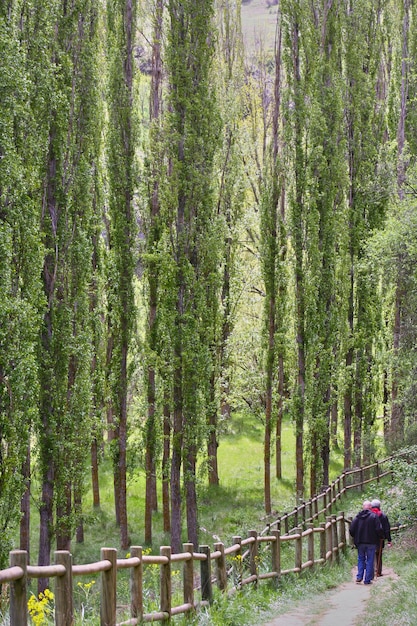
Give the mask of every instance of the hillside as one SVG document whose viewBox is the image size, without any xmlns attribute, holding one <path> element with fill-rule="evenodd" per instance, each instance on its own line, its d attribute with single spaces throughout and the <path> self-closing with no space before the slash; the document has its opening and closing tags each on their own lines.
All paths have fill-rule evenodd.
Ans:
<svg viewBox="0 0 417 626">
<path fill-rule="evenodd" d="M 248 51 L 254 51 L 261 41 L 266 49 L 272 49 L 274 44 L 277 10 L 277 5 L 273 6 L 273 0 L 242 0 L 242 7 L 241 11 L 242 21 L 242 28 L 245 46 Z"/>
</svg>

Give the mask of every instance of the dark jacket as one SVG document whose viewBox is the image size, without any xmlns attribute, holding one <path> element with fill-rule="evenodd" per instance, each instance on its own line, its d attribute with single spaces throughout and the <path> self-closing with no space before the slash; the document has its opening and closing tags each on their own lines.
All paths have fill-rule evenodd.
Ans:
<svg viewBox="0 0 417 626">
<path fill-rule="evenodd" d="M 382 526 L 383 532 L 384 530 L 384 539 L 386 539 L 391 544 L 390 523 L 387 516 L 387 515 L 383 513 L 380 509 L 375 507 L 370 510 L 375 513 L 378 516 Z"/>
<path fill-rule="evenodd" d="M 350 535 L 354 538 L 355 547 L 361 544 L 372 544 L 379 545 L 380 539 L 384 538 L 384 532 L 379 517 L 369 509 L 364 509 L 358 513 L 351 523 L 349 530 Z"/>
</svg>

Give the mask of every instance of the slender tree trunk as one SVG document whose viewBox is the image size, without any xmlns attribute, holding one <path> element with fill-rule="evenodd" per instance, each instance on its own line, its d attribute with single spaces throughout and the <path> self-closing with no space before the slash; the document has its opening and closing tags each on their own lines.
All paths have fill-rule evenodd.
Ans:
<svg viewBox="0 0 417 626">
<path fill-rule="evenodd" d="M 72 508 L 72 500 L 71 496 L 72 492 L 72 488 L 71 483 L 67 482 L 65 484 L 63 495 L 61 496 L 62 500 L 56 508 L 56 520 L 57 524 L 56 537 L 56 542 L 57 550 L 65 550 L 70 551 L 71 547 L 71 531 L 70 524 Z M 59 468 L 57 472 L 57 477 L 60 472 L 61 468 Z"/>
<path fill-rule="evenodd" d="M 407 115 L 409 84 L 409 66 L 410 62 L 408 41 L 410 32 L 410 0 L 403 0 L 402 50 L 401 73 L 401 94 L 400 113 L 397 132 L 398 165 L 397 178 L 398 195 L 401 201 L 405 196 L 404 185 L 406 178 L 406 172 L 407 164 L 404 159 L 405 134 Z M 398 397 L 399 387 L 398 361 L 401 338 L 403 295 L 401 268 L 398 272 L 394 309 L 394 319 L 393 340 L 394 366 L 391 376 L 391 422 L 390 433 L 391 445 L 398 446 L 404 437 L 404 423 L 403 406 Z M 401 267 L 401 263 L 397 264 Z"/>
<path fill-rule="evenodd" d="M 406 164 L 404 160 L 405 130 L 406 122 L 409 85 L 409 67 L 410 63 L 408 42 L 410 29 L 410 6 L 411 0 L 402 0 L 403 6 L 402 45 L 401 78 L 401 90 L 400 113 L 397 132 L 397 147 L 398 153 L 397 182 L 398 192 L 400 199 L 404 199 L 404 184 L 406 177 Z"/>
<path fill-rule="evenodd" d="M 74 486 L 74 510 L 76 517 L 77 522 L 76 529 L 76 543 L 79 544 L 84 543 L 84 525 L 82 511 L 82 490 L 80 485 Z"/>
<path fill-rule="evenodd" d="M 146 428 L 145 476 L 146 478 L 145 497 L 145 544 L 152 544 L 152 513 L 157 509 L 156 492 L 156 462 L 155 458 L 156 454 L 155 411 L 155 371 L 153 367 L 148 367 L 148 414 Z"/>
<path fill-rule="evenodd" d="M 187 523 L 188 539 L 194 546 L 196 551 L 198 548 L 198 530 L 196 482 L 196 465 L 197 457 L 195 445 L 190 445 L 188 448 L 186 464 L 184 469 L 185 477 L 186 508 L 187 516 Z"/>
<path fill-rule="evenodd" d="M 98 446 L 97 439 L 98 438 L 94 437 L 91 444 L 91 464 L 92 484 L 93 502 L 93 506 L 96 510 L 100 508 L 100 496 L 99 483 L 98 460 Z"/>
<path fill-rule="evenodd" d="M 145 464 L 146 486 L 145 519 L 145 543 L 152 544 L 152 513 L 157 510 L 156 457 L 156 371 L 155 364 L 149 363 L 147 372 L 148 406 L 148 415 L 146 427 L 146 443 Z M 151 138 L 159 127 L 161 111 L 162 62 L 161 53 L 163 6 L 162 0 L 156 0 L 153 31 L 150 116 L 151 126 Z M 155 254 L 154 248 L 157 248 L 160 236 L 158 222 L 160 210 L 159 201 L 159 153 L 152 165 L 151 176 L 150 219 L 151 223 L 148 238 L 151 255 Z M 148 268 L 149 300 L 148 327 L 148 341 L 151 352 L 157 352 L 157 328 L 158 272 L 157 264 L 151 261 Z"/>
<path fill-rule="evenodd" d="M 171 475 L 171 547 L 174 552 L 181 552 L 181 546 L 182 524 L 181 515 L 181 473 L 182 459 L 183 437 L 182 389 L 181 379 L 182 372 L 179 364 L 174 373 L 174 412 L 172 442 Z M 179 347 L 177 347 L 176 360 L 178 356 Z"/>
<path fill-rule="evenodd" d="M 170 505 L 170 448 L 171 426 L 171 418 L 168 400 L 167 397 L 164 405 L 163 428 L 163 447 L 162 470 L 162 491 L 163 513 L 163 528 L 166 533 L 171 532 Z"/>
<path fill-rule="evenodd" d="M 337 387 L 335 384 L 333 388 L 334 397 L 331 401 L 331 407 L 330 428 L 331 446 L 332 450 L 338 449 L 338 410 Z"/>
<path fill-rule="evenodd" d="M 284 359 L 281 354 L 278 359 L 278 390 L 277 411 L 277 415 L 275 435 L 275 455 L 276 459 L 275 472 L 277 479 L 282 479 L 282 433 L 283 415 L 285 391 L 284 376 Z"/>
<path fill-rule="evenodd" d="M 215 371 L 213 366 L 213 371 L 210 380 L 210 387 L 211 399 L 210 406 L 214 408 L 209 411 L 208 422 L 209 431 L 208 436 L 207 450 L 208 456 L 208 469 L 209 485 L 218 485 L 219 483 L 217 452 L 218 447 L 217 434 L 217 408 L 215 402 Z"/>
<path fill-rule="evenodd" d="M 358 353 L 360 351 L 357 351 L 356 360 L 355 392 L 355 403 L 354 401 L 355 413 L 353 435 L 354 465 L 358 467 L 362 465 L 362 445 L 363 423 L 363 408 L 362 377 L 360 373 L 361 365 L 361 360 L 363 355 Z"/>
<path fill-rule="evenodd" d="M 384 441 L 387 448 L 389 448 L 390 428 L 390 416 L 388 404 L 389 402 L 389 390 L 388 373 L 387 369 L 384 369 L 383 384 L 383 425 Z"/>
<path fill-rule="evenodd" d="M 43 270 L 43 285 L 47 306 L 43 320 L 43 327 L 41 333 L 41 353 L 40 378 L 41 384 L 40 413 L 41 425 L 39 435 L 41 474 L 41 491 L 38 565 L 49 565 L 53 530 L 53 510 L 54 504 L 55 466 L 53 436 L 51 419 L 54 415 L 54 409 L 52 401 L 53 395 L 50 378 L 52 375 L 50 363 L 53 359 L 52 341 L 53 337 L 53 311 L 56 294 L 56 284 L 57 270 L 55 255 L 51 252 L 45 255 Z M 56 200 L 56 191 L 55 186 L 57 171 L 57 159 L 55 153 L 56 130 L 54 122 L 56 115 L 53 111 L 49 133 L 48 158 L 48 166 L 46 186 L 46 194 L 43 219 L 43 231 L 47 233 L 46 242 L 48 250 L 54 250 L 56 245 L 53 235 L 56 231 L 59 212 Z M 39 578 L 38 583 L 38 593 L 44 592 L 48 585 L 48 578 Z"/>
<path fill-rule="evenodd" d="M 397 279 L 398 283 L 396 293 L 394 315 L 393 342 L 394 367 L 393 369 L 391 391 L 391 416 L 390 439 L 391 445 L 397 446 L 404 441 L 404 428 L 403 407 L 401 402 L 398 397 L 398 375 L 396 371 L 401 339 L 401 328 L 402 308 L 403 294 L 399 284 L 402 279 Z"/>
<path fill-rule="evenodd" d="M 295 295 L 297 362 L 297 386 L 295 396 L 295 425 L 296 449 L 295 453 L 296 461 L 296 492 L 298 498 L 302 498 L 304 493 L 304 434 L 305 400 L 305 296 L 303 260 L 304 256 L 304 243 L 303 239 L 304 225 L 304 171 L 305 167 L 303 143 L 303 109 L 304 105 L 301 84 L 299 44 L 299 23 L 295 21 L 292 32 L 292 50 L 293 62 L 296 116 L 295 127 L 295 200 L 293 209 L 295 269 Z"/>
<path fill-rule="evenodd" d="M 25 485 L 25 489 L 21 501 L 20 542 L 20 549 L 25 550 L 28 554 L 28 559 L 30 563 L 30 496 L 31 474 L 30 470 L 31 450 L 30 441 L 27 447 L 27 455 L 22 470 L 22 476 L 24 477 Z"/>
<path fill-rule="evenodd" d="M 53 463 L 51 459 L 50 464 L 46 467 L 43 475 L 41 497 L 40 515 L 39 542 L 38 565 L 49 565 L 52 544 L 53 522 L 54 477 Z M 43 577 L 38 579 L 38 594 L 45 591 L 48 586 L 49 582 L 48 578 Z"/>
<path fill-rule="evenodd" d="M 122 347 L 122 367 L 121 378 L 122 386 L 120 392 L 120 416 L 118 446 L 119 456 L 118 460 L 119 494 L 120 534 L 121 549 L 128 550 L 130 543 L 130 538 L 128 532 L 127 507 L 127 361 L 128 343 L 127 339 Z"/>
</svg>

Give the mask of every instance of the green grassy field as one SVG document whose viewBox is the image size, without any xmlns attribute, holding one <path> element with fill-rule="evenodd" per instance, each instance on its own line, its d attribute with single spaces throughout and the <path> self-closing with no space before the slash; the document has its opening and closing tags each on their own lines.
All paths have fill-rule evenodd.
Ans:
<svg viewBox="0 0 417 626">
<path fill-rule="evenodd" d="M 234 535 L 245 537 L 250 529 L 261 531 L 266 525 L 264 506 L 263 427 L 262 423 L 245 415 L 237 415 L 228 428 L 228 433 L 222 436 L 218 451 L 220 483 L 218 487 L 208 486 L 205 474 L 199 478 L 198 491 L 200 543 L 212 545 L 219 540 L 229 546 Z M 85 544 L 73 544 L 74 562 L 86 562 L 97 559 L 101 546 L 119 547 L 119 532 L 113 520 L 113 486 L 110 460 L 106 458 L 100 468 L 101 511 L 93 511 L 91 493 L 88 488 L 84 501 L 85 525 Z M 292 509 L 295 505 L 294 491 L 295 477 L 295 441 L 292 423 L 285 423 L 282 431 L 283 451 L 282 459 L 283 479 L 278 481 L 274 475 L 274 458 L 271 466 L 272 506 L 276 516 Z M 131 545 L 144 545 L 144 526 L 145 484 L 143 471 L 139 469 L 134 471 L 128 483 L 128 517 Z M 158 554 L 160 545 L 169 544 L 169 538 L 162 532 L 162 515 L 160 510 L 154 514 L 153 521 L 154 532 L 152 550 Z M 331 464 L 331 477 L 335 478 L 342 470 L 341 458 L 336 455 Z M 185 527 L 183 539 L 187 540 Z"/>
<path fill-rule="evenodd" d="M 250 529 L 262 530 L 266 523 L 263 505 L 263 424 L 245 415 L 237 415 L 220 441 L 219 451 L 220 487 L 208 487 L 202 476 L 198 489 L 199 497 L 199 519 L 201 530 L 201 543 L 211 545 L 219 539 L 227 546 L 231 545 L 234 534 L 245 537 Z M 284 578 L 278 591 L 265 582 L 256 588 L 249 586 L 232 598 L 226 598 L 216 590 L 214 605 L 209 612 L 201 611 L 191 622 L 179 617 L 174 620 L 176 624 L 232 626 L 259 625 L 297 605 L 301 598 L 305 601 L 351 578 L 351 571 L 356 562 L 356 551 L 351 549 L 338 567 L 315 568 L 314 572 L 306 571 L 301 577 L 293 575 Z M 101 491 L 101 511 L 93 511 L 91 505 L 91 492 L 87 492 L 83 507 L 86 515 L 84 544 L 72 544 L 74 563 L 93 562 L 99 560 L 101 547 L 119 547 L 119 532 L 113 520 L 113 489 L 110 459 L 105 459 L 100 469 Z M 408 615 L 417 616 L 417 602 L 414 598 L 408 607 L 407 599 L 415 585 L 416 574 L 414 530 L 394 539 L 394 547 L 387 556 L 386 564 L 401 572 L 401 578 L 390 590 L 389 598 L 372 598 L 376 611 L 379 605 L 385 617 L 367 623 L 381 626 L 394 624 L 391 620 L 396 611 Z M 294 507 L 295 451 L 293 425 L 287 422 L 283 429 L 283 480 L 273 479 L 272 500 L 278 515 Z M 145 493 L 143 472 L 137 471 L 128 483 L 128 511 L 131 545 L 144 545 L 143 529 Z M 99 581 L 89 577 L 76 581 L 75 596 L 78 623 L 94 625 L 99 623 Z M 363 491 L 349 493 L 340 505 L 348 516 L 359 511 L 363 499 L 377 496 L 389 505 L 391 483 L 387 480 L 377 486 L 372 484 Z M 157 610 L 158 597 L 151 591 L 158 587 L 158 567 L 146 569 L 145 598 L 146 611 Z M 158 555 L 160 545 L 168 544 L 170 539 L 161 532 L 162 522 L 160 512 L 154 515 L 154 539 L 151 551 Z M 128 616 L 129 581 L 127 570 L 118 575 L 118 597 Z M 337 455 L 332 462 L 332 479 L 342 472 L 341 460 Z M 37 562 L 35 553 L 37 532 L 35 527 L 32 542 L 35 551 L 31 556 L 31 563 Z M 0 626 L 8 626 L 7 617 L 2 622 L 0 614 Z M 38 523 L 34 510 L 33 525 Z M 84 619 L 78 620 L 84 610 Z M 119 550 L 119 557 L 126 556 Z"/>
<path fill-rule="evenodd" d="M 249 53 L 254 52 L 261 42 L 265 50 L 269 50 L 273 49 L 275 36 L 277 13 L 277 6 L 268 7 L 267 0 L 243 0 L 241 13 L 242 21 L 242 30 L 245 47 Z"/>
</svg>

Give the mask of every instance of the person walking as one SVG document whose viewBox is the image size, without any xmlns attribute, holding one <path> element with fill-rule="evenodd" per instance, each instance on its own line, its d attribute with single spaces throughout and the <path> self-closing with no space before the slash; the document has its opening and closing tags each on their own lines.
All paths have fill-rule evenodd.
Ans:
<svg viewBox="0 0 417 626">
<path fill-rule="evenodd" d="M 385 544 L 385 540 L 387 540 L 387 544 L 390 548 L 392 544 L 390 529 L 391 529 L 389 520 L 386 514 L 381 511 L 381 503 L 379 499 L 375 499 L 371 501 L 371 510 L 378 516 L 381 523 L 382 528 L 384 532 L 384 537 L 380 541 L 376 548 L 375 558 L 376 564 L 376 577 L 383 576 L 382 569 L 382 554 Z"/>
<path fill-rule="evenodd" d="M 353 537 L 354 543 L 358 551 L 358 558 L 356 582 L 359 584 L 363 579 L 365 585 L 371 584 L 374 576 L 374 563 L 376 548 L 384 534 L 384 532 L 379 517 L 371 509 L 371 501 L 365 499 L 362 509 L 351 522 L 349 530 L 350 535 Z"/>
</svg>

